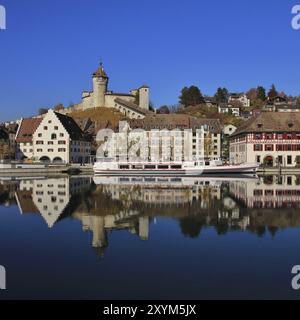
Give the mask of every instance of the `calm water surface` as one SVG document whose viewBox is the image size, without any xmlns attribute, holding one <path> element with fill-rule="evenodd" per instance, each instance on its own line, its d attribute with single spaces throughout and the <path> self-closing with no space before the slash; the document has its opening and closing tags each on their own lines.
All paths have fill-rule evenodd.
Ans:
<svg viewBox="0 0 300 320">
<path fill-rule="evenodd" d="M 286 176 L 268 176 L 257 178 L 160 178 L 111 178 L 73 177 L 4 180 L 0 180 L 0 265 L 5 266 L 7 274 L 7 291 L 0 290 L 0 299 L 21 298 L 130 299 L 164 299 L 255 298 L 300 298 L 300 292 L 291 289 L 291 267 L 300 263 L 300 176 Z"/>
</svg>

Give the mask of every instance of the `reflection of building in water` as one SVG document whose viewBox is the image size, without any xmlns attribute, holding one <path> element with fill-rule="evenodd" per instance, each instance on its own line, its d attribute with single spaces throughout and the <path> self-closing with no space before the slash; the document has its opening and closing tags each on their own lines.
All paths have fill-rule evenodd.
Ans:
<svg viewBox="0 0 300 320">
<path fill-rule="evenodd" d="M 265 176 L 256 181 L 248 182 L 242 180 L 229 183 L 230 193 L 249 208 L 300 208 L 300 176 L 286 175 L 288 176 Z"/>
<path fill-rule="evenodd" d="M 3 205 L 7 207 L 11 205 L 15 204 L 15 191 L 18 187 L 19 183 L 18 181 L 2 180 L 0 180 L 0 205 Z"/>
<path fill-rule="evenodd" d="M 45 220 L 50 229 L 55 223 L 66 209 L 70 203 L 71 197 L 80 192 L 89 188 L 90 186 L 90 178 L 78 178 L 74 179 L 67 177 L 63 177 L 61 178 L 57 178 L 33 180 L 22 180 L 20 183 L 19 190 L 16 191 L 16 197 L 21 213 L 40 213 Z"/>
<path fill-rule="evenodd" d="M 102 185 L 104 192 L 110 195 L 112 199 L 116 200 L 125 199 L 137 202 L 142 202 L 147 205 L 157 206 L 164 205 L 181 205 L 195 201 L 200 201 L 202 208 L 208 208 L 211 201 L 221 199 L 221 190 L 222 180 L 212 179 L 208 178 L 204 179 L 195 178 L 153 177 L 95 177 L 94 182 L 98 185 Z"/>
<path fill-rule="evenodd" d="M 87 212 L 81 212 L 77 210 L 72 216 L 76 219 L 80 220 L 82 224 L 83 231 L 90 231 L 93 233 L 92 244 L 93 248 L 101 255 L 103 254 L 103 250 L 108 246 L 108 234 L 113 231 L 122 230 L 127 230 L 133 234 L 137 235 L 143 240 L 148 240 L 149 234 L 149 217 L 145 216 L 139 216 L 139 211 L 127 210 L 121 211 L 117 214 L 100 215 L 90 214 Z"/>
</svg>

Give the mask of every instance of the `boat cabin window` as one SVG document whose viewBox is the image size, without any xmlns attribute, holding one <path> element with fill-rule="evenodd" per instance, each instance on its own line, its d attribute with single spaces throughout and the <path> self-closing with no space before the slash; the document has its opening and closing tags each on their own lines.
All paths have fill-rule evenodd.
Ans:
<svg viewBox="0 0 300 320">
<path fill-rule="evenodd" d="M 174 169 L 182 169 L 182 165 L 172 165 L 171 168 Z"/>
<path fill-rule="evenodd" d="M 169 166 L 167 165 L 158 165 L 158 169 L 169 169 Z"/>
<path fill-rule="evenodd" d="M 120 164 L 119 169 L 129 169 L 129 165 L 121 165 Z"/>
<path fill-rule="evenodd" d="M 142 170 L 143 168 L 143 166 L 141 165 L 132 165 L 132 169 Z"/>
<path fill-rule="evenodd" d="M 145 165 L 145 169 L 154 169 L 157 167 L 154 165 Z"/>
</svg>

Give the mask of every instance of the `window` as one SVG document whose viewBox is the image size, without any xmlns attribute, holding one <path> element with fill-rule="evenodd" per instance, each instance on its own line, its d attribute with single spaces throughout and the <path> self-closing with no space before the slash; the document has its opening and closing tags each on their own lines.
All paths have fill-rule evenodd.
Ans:
<svg viewBox="0 0 300 320">
<path fill-rule="evenodd" d="M 59 147 L 58 152 L 65 152 L 67 150 L 64 148 L 60 148 Z"/>
<path fill-rule="evenodd" d="M 120 165 L 120 167 L 118 168 L 123 169 L 129 169 L 129 165 Z"/>
<path fill-rule="evenodd" d="M 58 141 L 58 144 L 61 145 L 65 145 L 66 143 L 66 141 Z"/>
<path fill-rule="evenodd" d="M 64 137 L 64 133 L 60 133 L 59 137 L 60 135 L 60 137 Z"/>
<path fill-rule="evenodd" d="M 48 149 L 48 152 L 53 152 L 53 149 Z"/>
<path fill-rule="evenodd" d="M 44 130 L 48 130 L 48 127 L 46 126 L 43 127 Z"/>
<path fill-rule="evenodd" d="M 48 123 L 51 124 L 52 122 L 52 120 L 49 120 Z"/>
<path fill-rule="evenodd" d="M 273 139 L 273 134 L 267 133 L 269 134 L 265 134 L 265 139 L 269 140 Z"/>
<path fill-rule="evenodd" d="M 261 156 L 257 156 L 256 158 L 256 162 L 259 163 L 261 162 Z"/>
<path fill-rule="evenodd" d="M 37 141 L 36 144 L 39 145 L 43 145 L 45 143 L 42 141 Z"/>
<path fill-rule="evenodd" d="M 255 144 L 254 147 L 254 151 L 262 151 L 263 149 L 263 145 L 259 144 Z"/>
<path fill-rule="evenodd" d="M 155 165 L 145 165 L 145 167 L 143 168 L 148 169 L 155 169 L 156 168 Z"/>
<path fill-rule="evenodd" d="M 37 149 L 37 152 L 42 152 L 42 149 Z"/>
<path fill-rule="evenodd" d="M 263 195 L 263 191 L 261 190 L 257 190 L 257 189 L 253 191 L 253 195 L 256 196 L 262 196 Z"/>
<path fill-rule="evenodd" d="M 266 145 L 265 146 L 265 151 L 273 151 L 274 150 L 274 146 L 272 144 L 268 144 Z"/>
<path fill-rule="evenodd" d="M 262 135 L 260 134 L 255 134 L 255 139 L 258 140 L 262 139 Z"/>
<path fill-rule="evenodd" d="M 54 144 L 53 141 L 48 141 L 48 145 L 53 145 Z"/>
<path fill-rule="evenodd" d="M 158 165 L 158 169 L 169 169 L 169 166 L 167 165 Z"/>
<path fill-rule="evenodd" d="M 292 164 L 292 156 L 288 155 L 290 156 L 287 156 L 287 164 L 290 165 Z"/>
<path fill-rule="evenodd" d="M 42 133 L 40 133 L 39 132 L 38 137 L 42 137 Z"/>
<path fill-rule="evenodd" d="M 282 166 L 283 162 L 283 158 L 280 154 L 280 156 L 278 156 L 278 164 L 281 164 Z"/>
<path fill-rule="evenodd" d="M 182 169 L 182 166 L 180 165 L 172 165 L 171 168 L 174 169 Z"/>
<path fill-rule="evenodd" d="M 54 132 L 52 135 L 51 133 L 51 138 L 52 140 L 56 140 L 57 138 L 57 136 Z"/>
<path fill-rule="evenodd" d="M 54 126 L 54 130 L 58 130 L 58 126 Z"/>
</svg>

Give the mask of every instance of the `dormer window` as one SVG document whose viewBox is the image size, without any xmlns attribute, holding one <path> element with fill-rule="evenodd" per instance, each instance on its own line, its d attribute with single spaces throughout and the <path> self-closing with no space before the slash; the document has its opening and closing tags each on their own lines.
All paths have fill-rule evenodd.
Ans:
<svg viewBox="0 0 300 320">
<path fill-rule="evenodd" d="M 289 122 L 291 123 L 288 123 L 288 127 L 291 128 L 293 127 L 293 123 Z"/>
<path fill-rule="evenodd" d="M 263 124 L 262 123 L 258 123 L 257 126 L 257 128 L 262 128 L 263 126 Z"/>
</svg>

